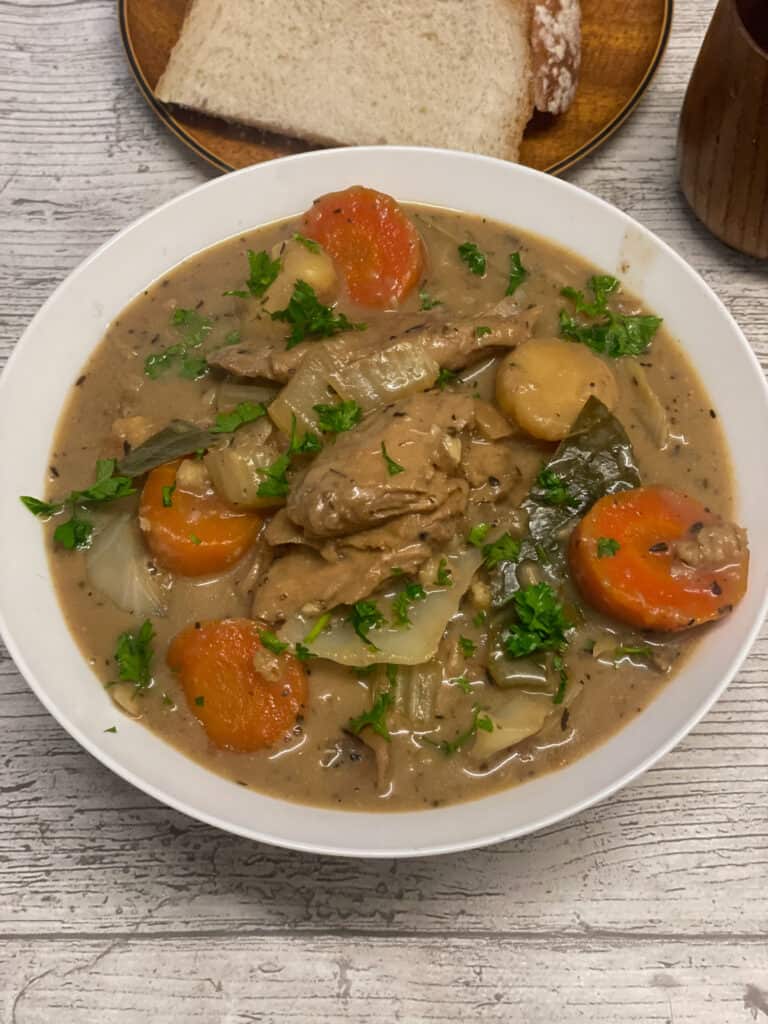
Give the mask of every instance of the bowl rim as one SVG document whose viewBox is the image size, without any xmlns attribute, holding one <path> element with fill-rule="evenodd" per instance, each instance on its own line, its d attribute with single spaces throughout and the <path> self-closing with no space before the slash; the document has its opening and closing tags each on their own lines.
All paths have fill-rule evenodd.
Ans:
<svg viewBox="0 0 768 1024">
<path fill-rule="evenodd" d="M 452 853 L 486 846 L 535 832 L 577 814 L 603 800 L 631 782 L 672 749 L 707 713 L 736 675 L 755 640 L 768 611 L 768 591 L 764 591 L 760 603 L 725 674 L 706 693 L 684 721 L 639 762 L 635 762 L 605 784 L 595 788 L 565 808 L 534 816 L 523 825 L 489 828 L 486 834 L 419 846 L 363 847 L 288 838 L 267 829 L 245 827 L 199 808 L 163 790 L 124 765 L 119 757 L 98 745 L 47 692 L 44 682 L 36 675 L 11 630 L 4 607 L 0 601 L 0 633 L 15 664 L 40 702 L 77 743 L 113 772 L 153 798 L 182 813 L 227 832 L 282 848 L 324 855 L 381 858 L 412 857 Z M 30 335 L 63 293 L 113 246 L 162 212 L 188 201 L 191 196 L 230 187 L 230 181 L 247 176 L 257 177 L 264 170 L 294 162 L 311 164 L 352 153 L 394 156 L 398 159 L 421 155 L 505 167 L 510 174 L 546 179 L 557 193 L 584 196 L 632 228 L 697 281 L 707 291 L 729 325 L 762 388 L 763 413 L 768 416 L 768 385 L 756 356 L 729 310 L 699 274 L 664 241 L 619 208 L 571 183 L 521 165 L 512 165 L 497 159 L 459 151 L 417 147 L 368 146 L 351 149 L 338 148 L 298 154 L 245 168 L 197 185 L 133 220 L 99 247 L 70 272 L 38 310 L 13 349 L 0 378 L 0 407 L 13 382 L 14 367 L 29 343 Z M 327 813 L 349 819 L 368 817 L 379 819 L 424 815 L 424 811 L 378 811 L 371 814 L 327 808 Z M 476 804 L 493 797 L 480 797 L 472 801 L 449 805 L 440 811 L 456 811 L 468 803 Z M 301 808 L 305 805 L 270 797 L 275 805 Z M 510 787 L 492 796 L 512 793 L 522 787 Z M 554 771 L 538 778 L 554 778 Z"/>
</svg>

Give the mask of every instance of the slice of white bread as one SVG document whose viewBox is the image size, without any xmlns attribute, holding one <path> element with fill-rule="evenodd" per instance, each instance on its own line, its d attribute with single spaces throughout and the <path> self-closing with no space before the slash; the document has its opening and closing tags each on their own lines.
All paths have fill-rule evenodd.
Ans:
<svg viewBox="0 0 768 1024">
<path fill-rule="evenodd" d="M 179 39 L 155 91 L 157 98 L 230 120 L 323 144 L 410 144 L 457 148 L 516 160 L 525 126 L 532 115 L 536 85 L 531 35 L 533 7 L 542 0 L 371 0 L 192 0 Z"/>
</svg>

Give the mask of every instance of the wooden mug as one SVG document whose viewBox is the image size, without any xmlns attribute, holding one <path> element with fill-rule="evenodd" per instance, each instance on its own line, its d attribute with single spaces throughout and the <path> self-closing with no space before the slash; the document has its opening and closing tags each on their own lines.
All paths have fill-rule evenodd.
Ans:
<svg viewBox="0 0 768 1024">
<path fill-rule="evenodd" d="M 678 166 L 682 191 L 696 215 L 713 234 L 735 249 L 759 258 L 768 259 L 768 0 L 720 0 L 689 83 L 681 116 L 678 143 Z"/>
</svg>

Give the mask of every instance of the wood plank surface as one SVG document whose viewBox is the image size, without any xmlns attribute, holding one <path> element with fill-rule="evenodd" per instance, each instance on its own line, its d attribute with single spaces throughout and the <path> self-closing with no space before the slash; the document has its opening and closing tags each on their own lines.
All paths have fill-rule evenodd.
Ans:
<svg viewBox="0 0 768 1024">
<path fill-rule="evenodd" d="M 540 834 L 483 851 L 430 860 L 364 863 L 277 851 L 220 833 L 166 809 L 109 773 L 79 748 L 42 709 L 0 646 L 0 1023 L 5 1024 L 177 1024 L 358 1020 L 366 1023 L 481 1020 L 529 1024 L 593 1021 L 608 1024 L 746 1024 L 768 1018 L 768 635 L 765 629 L 737 680 L 690 737 L 650 772 L 608 802 Z M 123 58 L 112 0 L 0 0 L 0 358 L 5 358 L 39 305 L 82 258 L 131 220 L 212 174 L 164 131 L 139 96 Z M 670 46 L 658 75 L 633 118 L 605 147 L 566 177 L 630 212 L 679 251 L 720 294 L 768 368 L 768 268 L 716 243 L 689 213 L 676 187 L 675 126 L 689 75 L 715 0 L 678 0 Z"/>
</svg>

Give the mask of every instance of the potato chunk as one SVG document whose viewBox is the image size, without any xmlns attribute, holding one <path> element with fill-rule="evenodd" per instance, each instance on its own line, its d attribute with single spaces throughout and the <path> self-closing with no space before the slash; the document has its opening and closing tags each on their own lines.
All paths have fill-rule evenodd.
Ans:
<svg viewBox="0 0 768 1024">
<path fill-rule="evenodd" d="M 291 239 L 275 246 L 272 251 L 272 258 L 280 258 L 282 263 L 281 272 L 267 293 L 264 306 L 269 313 L 287 306 L 297 281 L 301 280 L 312 287 L 321 303 L 336 299 L 338 287 L 338 277 L 331 257 L 317 243 L 310 243 L 312 248 L 307 248 L 305 244 L 295 239 Z"/>
<path fill-rule="evenodd" d="M 507 356 L 498 368 L 496 380 L 496 396 L 499 407 L 526 432 L 536 438 L 548 441 L 558 441 L 566 436 L 587 399 L 594 394 L 612 411 L 618 401 L 618 388 L 614 375 L 608 366 L 583 345 L 552 338 L 530 340 Z"/>
</svg>

